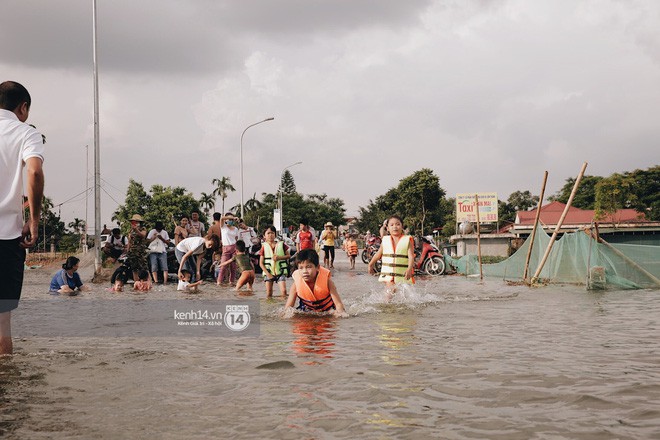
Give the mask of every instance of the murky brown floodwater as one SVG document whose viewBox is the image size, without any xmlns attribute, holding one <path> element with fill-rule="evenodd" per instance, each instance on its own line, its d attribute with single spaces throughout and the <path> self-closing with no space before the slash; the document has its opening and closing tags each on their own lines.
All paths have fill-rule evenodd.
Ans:
<svg viewBox="0 0 660 440">
<path fill-rule="evenodd" d="M 0 361 L 0 435 L 4 438 L 189 438 L 323 438 L 370 439 L 393 438 L 502 439 L 660 439 L 660 291 L 613 291 L 595 294 L 578 287 L 548 287 L 531 290 L 489 279 L 482 285 L 458 276 L 419 281 L 414 292 L 406 292 L 392 304 L 382 304 L 381 288 L 374 279 L 364 274 L 366 266 L 358 263 L 358 273 L 349 273 L 344 262 L 333 276 L 352 316 L 346 319 L 310 317 L 279 318 L 276 312 L 283 302 L 260 300 L 261 329 L 259 338 L 177 337 L 86 337 L 84 327 L 92 328 L 96 318 L 63 313 L 67 301 L 117 301 L 117 321 L 120 326 L 123 309 L 134 300 L 137 307 L 157 298 L 184 298 L 171 287 L 145 295 L 114 295 L 95 285 L 94 292 L 74 298 L 52 297 L 45 293 L 51 273 L 43 270 L 29 271 L 23 298 L 39 298 L 39 322 L 46 328 L 68 322 L 80 329 L 80 337 L 26 337 L 15 340 L 15 358 Z M 231 292 L 207 284 L 199 298 L 233 298 Z M 286 360 L 275 369 L 257 369 L 261 364 Z M 264 298 L 263 286 L 258 285 L 258 296 Z M 13 324 L 20 325 L 18 311 Z"/>
</svg>

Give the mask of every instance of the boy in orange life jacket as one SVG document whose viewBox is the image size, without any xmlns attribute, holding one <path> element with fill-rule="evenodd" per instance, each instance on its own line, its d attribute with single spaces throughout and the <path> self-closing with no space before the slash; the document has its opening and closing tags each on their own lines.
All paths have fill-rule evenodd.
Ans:
<svg viewBox="0 0 660 440">
<path fill-rule="evenodd" d="M 298 309 L 305 311 L 332 311 L 335 315 L 344 317 L 348 316 L 334 283 L 330 277 L 330 270 L 319 266 L 319 257 L 316 251 L 312 249 L 305 249 L 300 251 L 296 255 L 296 263 L 297 269 L 292 275 L 294 282 L 289 291 L 289 295 L 285 307 L 285 312 L 294 306 L 296 298 L 300 300 Z"/>
<path fill-rule="evenodd" d="M 355 269 L 355 261 L 358 254 L 358 246 L 354 236 L 349 234 L 346 239 L 344 245 L 346 251 L 348 255 L 350 264 L 350 268 L 351 270 Z"/>
</svg>

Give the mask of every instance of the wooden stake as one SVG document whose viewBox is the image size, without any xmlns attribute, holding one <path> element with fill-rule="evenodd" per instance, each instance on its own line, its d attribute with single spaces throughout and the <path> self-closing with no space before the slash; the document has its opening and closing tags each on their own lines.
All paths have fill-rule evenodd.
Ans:
<svg viewBox="0 0 660 440">
<path fill-rule="evenodd" d="M 475 192 L 476 219 L 477 217 L 477 240 L 478 256 L 479 266 L 480 280 L 483 281 L 482 258 L 481 254 L 480 239 L 480 218 L 479 213 L 478 196 Z"/>
<path fill-rule="evenodd" d="M 660 279 L 659 279 L 649 272 L 613 246 L 598 235 L 598 232 L 596 228 L 596 236 L 595 238 L 597 242 L 602 244 L 612 251 L 633 267 L 641 272 L 650 280 L 657 286 L 660 286 Z M 593 238 L 592 232 L 593 231 L 589 230 L 589 235 Z"/>
<path fill-rule="evenodd" d="M 571 193 L 564 210 L 556 226 L 552 236 L 541 261 L 538 266 L 535 273 L 530 282 L 532 285 L 536 283 L 550 253 L 557 236 L 574 198 L 587 166 L 587 162 L 584 162 L 579 174 L 578 175 Z"/>
<path fill-rule="evenodd" d="M 530 243 L 526 257 L 526 259 L 523 276 L 523 281 L 527 282 L 527 278 L 529 269 L 529 265 L 530 261 L 536 233 L 540 217 L 541 209 L 544 197 L 548 174 L 548 171 L 545 171 L 543 180 L 542 187 L 539 199 L 537 206 L 537 211 L 530 239 Z"/>
</svg>

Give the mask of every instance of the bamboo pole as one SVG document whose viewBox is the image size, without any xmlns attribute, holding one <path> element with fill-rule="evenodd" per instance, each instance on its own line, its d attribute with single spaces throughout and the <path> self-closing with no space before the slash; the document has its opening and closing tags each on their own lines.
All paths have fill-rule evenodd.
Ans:
<svg viewBox="0 0 660 440">
<path fill-rule="evenodd" d="M 620 257 L 629 264 L 641 272 L 655 284 L 655 285 L 660 286 L 660 279 L 659 279 L 642 267 L 620 251 L 614 247 L 609 243 L 599 236 L 597 229 L 595 238 L 599 244 L 600 243 L 604 245 L 609 249 L 613 251 L 616 255 Z M 593 238 L 591 229 L 588 234 Z"/>
<path fill-rule="evenodd" d="M 577 177 L 573 188 L 564 210 L 560 218 L 546 249 L 542 259 L 537 268 L 535 273 L 530 282 L 532 285 L 536 283 L 550 253 L 557 236 L 574 198 L 588 163 L 584 162 L 580 171 Z"/>
<path fill-rule="evenodd" d="M 523 276 L 523 281 L 527 282 L 527 278 L 529 270 L 529 265 L 530 261 L 536 233 L 540 217 L 541 209 L 544 197 L 548 174 L 548 171 L 545 171 L 540 195 L 537 207 L 537 211 L 536 213 L 535 220 L 530 239 L 530 243 L 526 257 L 526 259 Z"/>
<path fill-rule="evenodd" d="M 478 196 L 475 192 L 476 220 L 477 218 L 477 241 L 479 268 L 480 277 L 480 281 L 483 281 L 482 257 L 481 253 L 480 240 L 480 220 L 479 211 Z"/>
</svg>

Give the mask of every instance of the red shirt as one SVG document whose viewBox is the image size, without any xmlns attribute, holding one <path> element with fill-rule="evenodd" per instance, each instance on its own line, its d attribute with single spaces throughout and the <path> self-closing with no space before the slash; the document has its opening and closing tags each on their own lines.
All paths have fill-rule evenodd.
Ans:
<svg viewBox="0 0 660 440">
<path fill-rule="evenodd" d="M 300 244 L 300 250 L 307 249 L 312 249 L 314 248 L 313 239 L 313 235 L 311 231 L 300 231 L 298 235 L 298 239 Z"/>
</svg>

